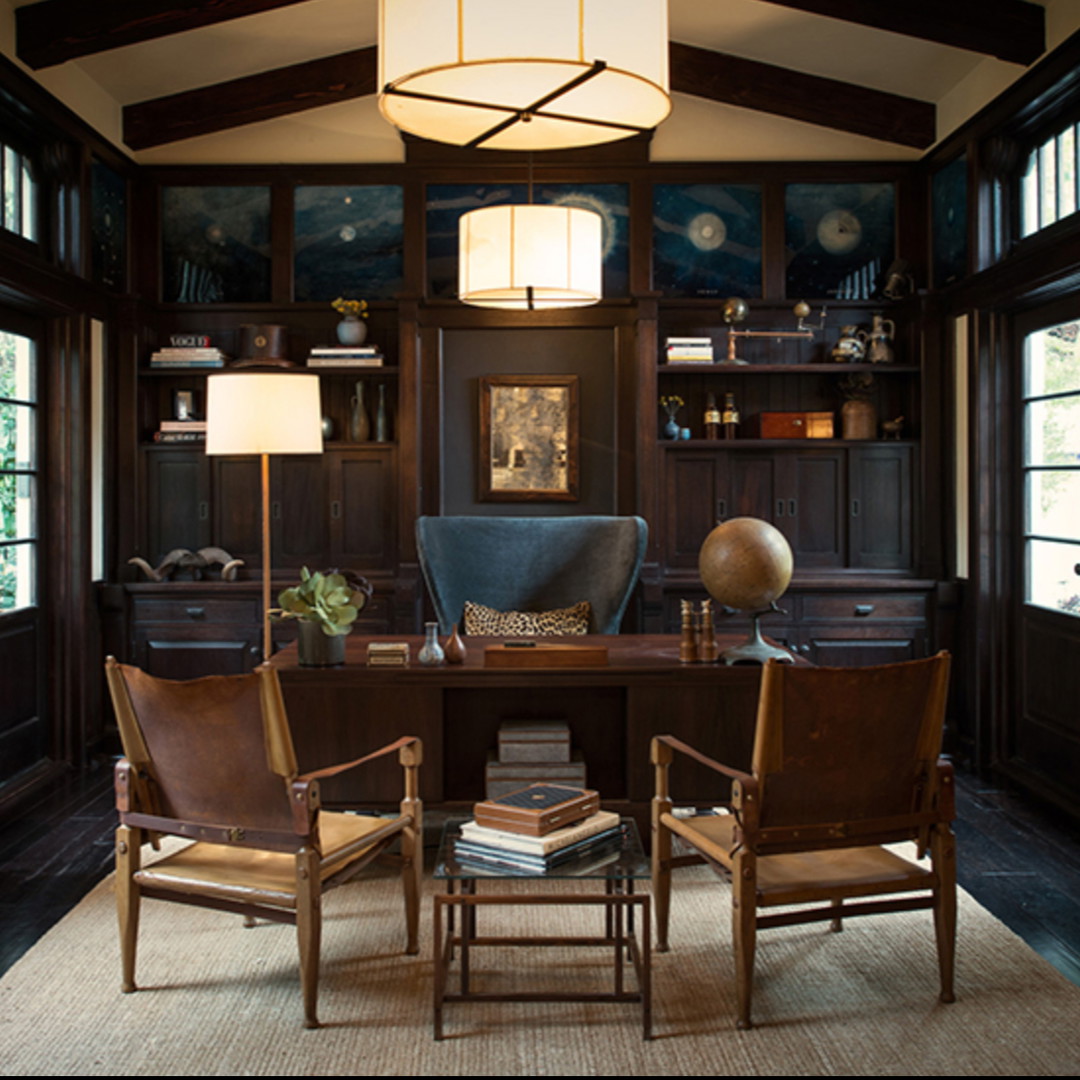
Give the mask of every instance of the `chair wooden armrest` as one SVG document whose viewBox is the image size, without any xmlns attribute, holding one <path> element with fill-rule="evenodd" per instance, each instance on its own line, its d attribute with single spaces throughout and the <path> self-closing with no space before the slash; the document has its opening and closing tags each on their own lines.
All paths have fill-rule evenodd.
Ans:
<svg viewBox="0 0 1080 1080">
<path fill-rule="evenodd" d="M 404 771 L 403 788 L 402 815 L 418 818 L 419 808 L 419 789 L 418 772 L 422 759 L 422 741 L 416 736 L 403 736 L 398 739 L 358 759 L 302 774 L 292 781 L 290 787 L 294 824 L 299 835 L 306 835 L 310 832 L 313 820 L 321 805 L 319 781 L 353 769 L 398 751 L 400 764 Z"/>
</svg>

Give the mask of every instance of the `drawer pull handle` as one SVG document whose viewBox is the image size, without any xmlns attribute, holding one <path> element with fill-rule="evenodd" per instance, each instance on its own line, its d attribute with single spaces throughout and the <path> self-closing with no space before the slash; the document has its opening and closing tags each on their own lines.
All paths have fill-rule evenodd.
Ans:
<svg viewBox="0 0 1080 1080">
<path fill-rule="evenodd" d="M 789 498 L 788 511 L 789 516 L 793 518 L 797 516 L 797 500 L 794 498 L 790 499 Z"/>
<path fill-rule="evenodd" d="M 341 504 L 340 500 L 332 500 L 330 506 L 331 518 L 336 520 L 341 518 Z"/>
<path fill-rule="evenodd" d="M 199 619 L 204 618 L 206 613 L 204 607 L 187 607 L 185 610 L 188 616 L 193 619 Z"/>
<path fill-rule="evenodd" d="M 776 516 L 781 519 L 784 515 L 784 499 L 778 499 L 776 505 Z"/>
<path fill-rule="evenodd" d="M 203 521 L 209 520 L 210 514 L 209 503 L 206 501 L 200 501 L 198 504 L 198 520 Z"/>
<path fill-rule="evenodd" d="M 851 515 L 854 519 L 860 516 L 860 500 L 854 497 L 851 501 Z"/>
<path fill-rule="evenodd" d="M 866 617 L 872 614 L 874 610 L 874 604 L 856 604 L 854 608 L 854 614 L 858 617 Z"/>
<path fill-rule="evenodd" d="M 280 501 L 275 501 L 271 503 L 272 511 L 272 518 L 275 520 L 281 520 L 282 514 Z"/>
</svg>

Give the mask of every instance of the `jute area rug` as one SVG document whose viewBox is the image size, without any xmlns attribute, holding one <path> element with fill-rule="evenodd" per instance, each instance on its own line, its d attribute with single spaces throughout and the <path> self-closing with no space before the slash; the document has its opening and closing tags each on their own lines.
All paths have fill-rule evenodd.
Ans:
<svg viewBox="0 0 1080 1080">
<path fill-rule="evenodd" d="M 333 892 L 325 899 L 319 1030 L 303 1030 L 294 930 L 266 923 L 246 930 L 238 917 L 170 904 L 144 902 L 138 973 L 140 992 L 122 995 L 111 878 L 98 887 L 0 980 L 0 1071 L 7 1075 L 690 1075 L 1064 1075 L 1080 1073 L 1080 991 L 965 894 L 961 901 L 956 1004 L 940 1005 L 930 912 L 851 921 L 838 936 L 819 925 L 774 930 L 759 938 L 753 1031 L 739 1033 L 734 1026 L 733 966 L 728 942 L 729 890 L 706 869 L 677 871 L 672 914 L 672 952 L 654 956 L 655 1040 L 642 1041 L 640 1008 L 624 1004 L 447 1004 L 445 1041 L 432 1040 L 431 903 L 422 912 L 423 949 L 419 957 L 403 956 L 402 905 L 398 879 L 378 874 Z M 563 986 L 610 971 L 610 953 L 589 949 L 499 949 L 480 951 L 475 966 L 487 989 L 521 987 L 525 975 L 541 985 Z M 579 918 L 597 919 L 591 908 L 486 909 L 483 933 L 508 925 L 550 935 L 570 932 Z"/>
</svg>

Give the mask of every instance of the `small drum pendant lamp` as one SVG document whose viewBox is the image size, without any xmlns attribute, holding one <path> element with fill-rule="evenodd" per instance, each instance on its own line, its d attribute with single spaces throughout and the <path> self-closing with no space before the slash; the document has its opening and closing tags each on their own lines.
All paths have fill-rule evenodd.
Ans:
<svg viewBox="0 0 1080 1080">
<path fill-rule="evenodd" d="M 598 302 L 602 294 L 602 218 L 596 212 L 578 207 L 527 204 L 486 207 L 462 215 L 459 225 L 459 298 L 467 304 L 510 310 L 537 310 L 584 306 Z"/>
<path fill-rule="evenodd" d="M 404 131 L 435 141 L 466 147 L 526 151 L 586 146 L 622 139 L 656 127 L 670 113 L 667 0 L 543 0 L 542 4 L 522 5 L 501 0 L 380 0 L 379 51 L 379 108 L 387 120 Z"/>
</svg>

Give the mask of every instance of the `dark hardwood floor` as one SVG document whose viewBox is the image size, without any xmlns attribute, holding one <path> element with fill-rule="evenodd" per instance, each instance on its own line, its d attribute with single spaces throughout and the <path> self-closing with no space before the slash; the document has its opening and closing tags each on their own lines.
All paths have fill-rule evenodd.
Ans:
<svg viewBox="0 0 1080 1080">
<path fill-rule="evenodd" d="M 1001 786 L 961 773 L 958 778 L 958 823 L 959 881 L 966 890 L 1075 983 L 1080 986 L 1080 824 Z M 54 782 L 49 789 L 24 807 L 16 817 L 0 823 L 0 915 L 5 932 L 0 938 L 0 973 L 5 971 L 112 869 L 112 836 L 114 820 L 111 767 L 102 766 L 93 771 Z"/>
</svg>

